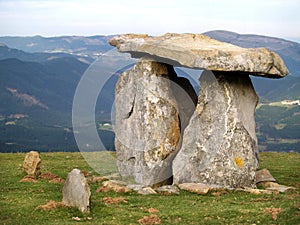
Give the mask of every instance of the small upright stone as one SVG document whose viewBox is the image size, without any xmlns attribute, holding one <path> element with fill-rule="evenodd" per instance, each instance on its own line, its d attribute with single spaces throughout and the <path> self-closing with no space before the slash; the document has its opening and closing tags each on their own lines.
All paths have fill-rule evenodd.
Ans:
<svg viewBox="0 0 300 225">
<path fill-rule="evenodd" d="M 36 151 L 29 151 L 25 156 L 25 158 L 23 164 L 23 168 L 26 174 L 31 175 L 38 176 L 40 172 L 40 165 L 41 161 L 39 153 Z"/>
<path fill-rule="evenodd" d="M 274 177 L 273 177 L 269 171 L 270 170 L 265 169 L 261 169 L 261 170 L 256 171 L 256 183 L 265 182 L 274 182 L 276 181 Z"/>
<path fill-rule="evenodd" d="M 90 204 L 90 200 L 91 194 L 89 186 L 86 179 L 81 171 L 77 169 L 73 169 L 68 175 L 62 191 L 63 195 L 63 203 L 68 206 L 75 207 L 76 207 L 82 212 L 89 212 Z"/>
</svg>

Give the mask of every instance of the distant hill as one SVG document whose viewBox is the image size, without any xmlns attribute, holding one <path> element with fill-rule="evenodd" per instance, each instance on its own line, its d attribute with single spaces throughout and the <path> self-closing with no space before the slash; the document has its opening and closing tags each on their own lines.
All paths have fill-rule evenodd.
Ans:
<svg viewBox="0 0 300 225">
<path fill-rule="evenodd" d="M 0 61 L 0 69 L 1 73 L 0 80 L 1 96 L 6 96 L 11 99 L 11 103 L 2 108 L 1 109 L 0 113 L 12 112 L 18 108 L 20 110 L 21 106 L 19 100 L 8 91 L 8 88 L 14 89 L 19 93 L 25 93 L 29 95 L 34 96 L 50 108 L 50 109 L 64 111 L 70 111 L 72 106 L 72 101 L 76 87 L 81 76 L 88 66 L 88 65 L 81 62 L 74 58 L 62 58 L 50 60 L 43 63 L 31 62 L 22 61 L 18 59 L 13 58 Z M 27 109 L 25 107 L 22 111 Z"/>
<path fill-rule="evenodd" d="M 0 43 L 5 43 L 8 47 L 17 49 L 31 53 L 41 52 L 48 53 L 66 53 L 82 57 L 89 57 L 95 59 L 103 53 L 113 48 L 108 44 L 108 40 L 113 36 L 102 36 L 98 35 L 98 36 L 85 37 L 81 36 L 72 36 L 50 37 L 35 36 L 29 37 L 12 37 L 8 36 L 4 37 L 0 37 Z"/>
<path fill-rule="evenodd" d="M 0 44 L 0 60 L 4 59 L 13 58 L 18 59 L 22 61 L 35 62 L 44 62 L 50 60 L 66 57 L 71 58 L 75 58 L 80 61 L 88 64 L 92 63 L 95 59 L 89 56 L 86 56 L 74 55 L 62 52 L 58 53 L 37 52 L 30 53 L 25 51 L 13 48 L 9 48 L 8 46 L 4 44 Z"/>
</svg>

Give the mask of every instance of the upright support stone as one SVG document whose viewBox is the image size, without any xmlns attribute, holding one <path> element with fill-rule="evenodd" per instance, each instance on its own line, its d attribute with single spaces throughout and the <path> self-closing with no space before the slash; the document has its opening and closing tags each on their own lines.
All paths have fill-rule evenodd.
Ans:
<svg viewBox="0 0 300 225">
<path fill-rule="evenodd" d="M 180 127 L 179 111 L 176 99 L 172 91 L 172 82 L 170 78 L 176 75 L 172 67 L 167 65 L 149 60 L 143 59 L 136 64 L 132 70 L 123 73 L 120 77 L 117 84 L 115 94 L 116 115 L 115 130 L 116 135 L 115 142 L 117 157 L 117 163 L 120 174 L 124 177 L 132 177 L 137 183 L 145 185 L 153 185 L 164 181 L 172 177 L 172 162 L 174 157 L 179 149 L 181 136 Z"/>
<path fill-rule="evenodd" d="M 249 76 L 235 73 L 213 72 L 205 71 L 200 78 L 200 93 L 197 106 L 188 126 L 184 133 L 182 146 L 173 163 L 173 167 L 174 183 L 178 184 L 183 183 L 203 183 L 217 186 L 233 188 L 240 187 L 250 187 L 255 186 L 255 172 L 258 166 L 257 151 L 257 140 L 255 132 L 255 125 L 254 114 L 258 99 L 251 82 Z"/>
</svg>

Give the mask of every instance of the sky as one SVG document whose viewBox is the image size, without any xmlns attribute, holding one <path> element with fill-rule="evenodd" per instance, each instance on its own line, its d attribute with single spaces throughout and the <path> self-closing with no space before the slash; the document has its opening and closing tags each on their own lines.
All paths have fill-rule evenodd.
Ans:
<svg viewBox="0 0 300 225">
<path fill-rule="evenodd" d="M 242 34 L 257 34 L 283 38 L 300 42 L 300 0 L 212 0 L 132 0 L 0 0 L 0 36 L 29 36 L 38 35 L 47 36 L 80 35 L 84 36 L 129 33 L 146 33 L 152 35 L 161 35 L 168 32 L 185 33 L 201 33 L 213 30 L 226 30 L 236 32 Z"/>
</svg>

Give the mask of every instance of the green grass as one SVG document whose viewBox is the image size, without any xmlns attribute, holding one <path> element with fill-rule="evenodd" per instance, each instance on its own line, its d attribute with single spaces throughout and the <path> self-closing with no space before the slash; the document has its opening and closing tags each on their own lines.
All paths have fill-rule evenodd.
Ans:
<svg viewBox="0 0 300 225">
<path fill-rule="evenodd" d="M 183 191 L 178 195 L 172 195 L 166 196 L 161 194 L 144 196 L 133 193 L 118 194 L 113 192 L 105 193 L 95 193 L 100 184 L 90 184 L 92 195 L 92 205 L 90 214 L 81 214 L 77 209 L 67 208 L 58 208 L 54 210 L 47 210 L 35 209 L 39 205 L 45 205 L 49 200 L 61 201 L 63 184 L 50 183 L 45 180 L 40 180 L 36 183 L 20 183 L 19 181 L 24 175 L 22 165 L 25 154 L 21 153 L 1 153 L 0 158 L 0 224 L 86 224 L 138 224 L 140 218 L 151 215 L 146 209 L 153 208 L 160 210 L 156 214 L 162 220 L 161 224 L 294 224 L 300 224 L 300 212 L 298 208 L 300 203 L 300 154 L 292 153 L 261 153 L 261 168 L 268 168 L 279 183 L 296 187 L 294 191 L 282 194 L 264 195 L 258 195 L 237 191 L 213 191 L 206 195 L 199 195 Z M 98 174 L 86 162 L 80 153 L 41 153 L 42 163 L 41 172 L 49 171 L 64 178 L 75 167 L 93 174 Z M 104 197 L 121 197 L 127 198 L 128 203 L 123 203 L 106 205 L 103 200 Z M 278 218 L 275 222 L 270 214 L 265 213 L 265 208 L 280 208 L 283 210 L 278 214 Z M 108 167 L 107 171 L 113 172 L 115 168 L 111 160 L 101 160 L 102 167 Z M 82 220 L 77 222 L 71 218 L 77 216 Z"/>
</svg>

